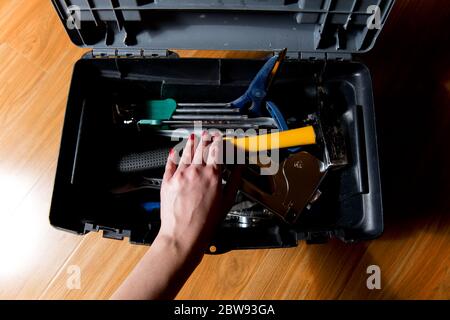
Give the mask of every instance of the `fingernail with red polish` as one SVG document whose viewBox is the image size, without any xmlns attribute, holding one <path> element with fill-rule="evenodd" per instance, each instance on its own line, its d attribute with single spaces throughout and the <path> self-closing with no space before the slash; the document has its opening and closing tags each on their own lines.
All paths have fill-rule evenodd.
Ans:
<svg viewBox="0 0 450 320">
<path fill-rule="evenodd" d="M 192 133 L 190 136 L 190 140 L 194 140 L 195 134 Z"/>
<path fill-rule="evenodd" d="M 169 156 L 171 156 L 172 157 L 174 153 L 174 149 L 172 147 L 169 152 Z"/>
</svg>

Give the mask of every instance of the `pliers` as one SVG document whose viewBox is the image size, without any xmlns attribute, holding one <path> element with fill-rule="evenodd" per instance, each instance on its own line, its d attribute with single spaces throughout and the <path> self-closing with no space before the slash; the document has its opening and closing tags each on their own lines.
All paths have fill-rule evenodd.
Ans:
<svg viewBox="0 0 450 320">
<path fill-rule="evenodd" d="M 284 49 L 278 54 L 270 58 L 259 71 L 243 95 L 229 104 L 233 108 L 238 108 L 242 113 L 246 113 L 255 117 L 261 117 L 263 112 L 262 107 L 270 87 L 278 71 L 281 64 L 285 58 L 287 49 Z M 285 119 L 276 105 L 270 101 L 265 101 L 266 109 L 274 120 L 275 120 L 280 130 L 287 130 L 288 128 Z"/>
<path fill-rule="evenodd" d="M 289 129 L 284 117 L 279 109 L 273 101 L 265 101 L 268 91 L 286 55 L 287 49 L 283 49 L 280 53 L 270 58 L 260 70 L 252 81 L 247 90 L 243 95 L 229 104 L 231 107 L 240 109 L 242 113 L 247 113 L 258 118 L 262 116 L 262 106 L 264 102 L 266 109 L 277 125 L 277 126 L 280 131 L 285 131 Z M 292 153 L 297 152 L 301 149 L 298 147 L 287 149 Z"/>
</svg>

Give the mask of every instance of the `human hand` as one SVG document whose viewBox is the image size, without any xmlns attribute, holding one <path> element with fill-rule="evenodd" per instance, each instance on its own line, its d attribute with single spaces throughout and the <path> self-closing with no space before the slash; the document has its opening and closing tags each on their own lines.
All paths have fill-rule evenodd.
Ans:
<svg viewBox="0 0 450 320">
<path fill-rule="evenodd" d="M 222 193 L 222 184 L 220 162 L 222 155 L 222 138 L 220 134 L 216 134 L 211 142 L 209 134 L 204 132 L 200 141 L 194 136 L 189 139 L 184 150 L 178 166 L 176 153 L 172 150 L 168 159 L 161 189 L 161 227 L 157 237 L 149 250 L 126 280 L 111 298 L 116 299 L 173 299 L 188 277 L 199 263 L 215 229 L 224 216 L 235 197 L 238 185 L 240 170 L 234 170 Z"/>
<path fill-rule="evenodd" d="M 216 227 L 223 217 L 222 195 L 221 188 L 222 182 L 220 165 L 222 146 L 222 137 L 217 132 L 212 138 L 206 130 L 200 139 L 192 134 L 188 140 L 179 162 L 173 149 L 170 153 L 168 159 L 161 189 L 161 226 L 158 237 L 167 239 L 181 247 L 185 247 L 189 250 L 203 253 Z"/>
</svg>

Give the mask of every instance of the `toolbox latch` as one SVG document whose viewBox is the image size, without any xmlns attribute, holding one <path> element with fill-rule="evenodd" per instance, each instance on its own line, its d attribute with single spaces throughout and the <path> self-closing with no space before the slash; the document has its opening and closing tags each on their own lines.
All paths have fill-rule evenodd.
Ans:
<svg viewBox="0 0 450 320">
<path fill-rule="evenodd" d="M 307 232 L 306 235 L 305 239 L 308 244 L 324 244 L 328 242 L 331 238 L 332 237 L 332 233 L 328 231 L 324 231 L 320 232 L 321 231 L 317 231 L 313 232 Z"/>
<path fill-rule="evenodd" d="M 128 230 L 123 230 L 107 227 L 91 224 L 93 223 L 85 223 L 84 228 L 84 233 L 86 233 L 92 231 L 98 232 L 99 231 L 103 231 L 103 237 L 106 238 L 118 240 L 122 240 L 126 237 L 130 237 L 132 231 Z"/>
<path fill-rule="evenodd" d="M 131 232 L 129 231 L 131 230 L 123 230 L 121 231 L 117 229 L 108 228 L 104 227 L 100 227 L 100 230 L 103 230 L 103 237 L 105 238 L 118 240 L 122 240 L 126 237 L 130 237 Z"/>
</svg>

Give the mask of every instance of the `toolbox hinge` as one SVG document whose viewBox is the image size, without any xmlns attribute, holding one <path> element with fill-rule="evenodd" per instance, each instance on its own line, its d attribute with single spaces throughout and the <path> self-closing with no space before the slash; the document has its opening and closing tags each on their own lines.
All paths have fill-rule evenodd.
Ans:
<svg viewBox="0 0 450 320">
<path fill-rule="evenodd" d="M 300 59 L 301 60 L 325 60 L 344 61 L 349 61 L 352 59 L 352 55 L 349 53 L 336 53 L 314 52 L 301 52 L 299 53 L 298 53 L 296 58 Z M 289 56 L 293 58 L 295 57 L 293 56 Z"/>
<path fill-rule="evenodd" d="M 92 50 L 92 54 L 94 58 L 134 58 L 132 57 L 139 58 L 148 58 L 167 57 L 170 55 L 170 51 L 166 49 L 125 49 L 103 48 L 97 48 Z"/>
<path fill-rule="evenodd" d="M 93 49 L 92 52 L 92 56 L 95 58 L 112 58 L 117 57 L 117 49 L 107 48 L 99 48 L 97 49 Z"/>
<path fill-rule="evenodd" d="M 352 55 L 349 53 L 326 53 L 326 59 L 329 60 L 345 61 L 349 61 L 352 60 Z"/>
<path fill-rule="evenodd" d="M 171 55 L 171 53 L 169 50 L 165 49 L 145 49 L 143 50 L 142 51 L 142 56 L 145 57 L 151 58 L 151 57 L 155 58 L 160 57 L 167 57 Z"/>
</svg>

